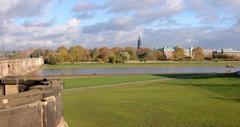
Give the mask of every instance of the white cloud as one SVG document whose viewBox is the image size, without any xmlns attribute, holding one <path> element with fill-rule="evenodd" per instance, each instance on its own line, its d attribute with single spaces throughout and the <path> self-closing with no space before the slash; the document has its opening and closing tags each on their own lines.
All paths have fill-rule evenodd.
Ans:
<svg viewBox="0 0 240 127">
<path fill-rule="evenodd" d="M 67 23 L 53 26 L 49 27 L 37 27 L 34 25 L 20 25 L 20 26 L 15 24 L 15 23 L 10 20 L 6 21 L 2 24 L 0 25 L 0 38 L 5 41 L 7 49 L 11 49 L 11 45 L 14 44 L 16 48 L 18 46 L 23 48 L 32 47 L 44 47 L 53 48 L 62 44 L 69 44 L 73 41 L 78 39 L 80 31 L 78 27 L 80 23 L 81 22 L 77 19 L 70 19 Z M 4 32 L 1 31 L 2 29 Z"/>
<path fill-rule="evenodd" d="M 96 4 L 90 3 L 89 2 L 83 3 L 82 2 L 78 4 L 71 10 L 74 12 L 75 12 L 79 13 L 80 11 L 80 13 L 83 12 L 96 10 L 98 7 Z"/>
<path fill-rule="evenodd" d="M 55 20 L 53 18 L 52 20 L 44 21 L 35 20 L 31 21 L 25 21 L 23 24 L 23 26 L 30 27 L 49 27 L 55 24 Z"/>
<path fill-rule="evenodd" d="M 143 45 L 147 47 L 162 47 L 166 45 L 173 46 L 177 44 L 198 46 L 209 48 L 240 47 L 240 24 L 240 0 L 234 0 L 158 0 L 107 0 L 105 5 L 99 5 L 92 3 L 80 3 L 73 7 L 72 12 L 76 18 L 73 17 L 66 22 L 61 24 L 52 17 L 52 20 L 41 20 L 41 16 L 54 0 L 2 0 L 0 3 L 0 39 L 4 39 L 9 50 L 13 45 L 24 48 L 31 47 L 46 47 L 55 48 L 60 45 L 64 45 L 69 46 L 75 44 L 79 44 L 83 46 L 90 47 L 107 46 L 111 47 L 118 46 L 135 46 L 139 34 L 143 33 Z M 201 25 L 198 27 L 186 27 L 178 22 L 178 19 L 171 19 L 176 15 L 181 14 L 185 12 L 195 13 L 197 19 L 201 21 L 200 24 L 204 24 L 205 29 Z M 239 23 L 225 28 L 212 27 L 212 24 L 231 20 Z M 108 21 L 104 22 L 97 22 L 98 16 L 94 17 L 95 15 L 100 13 L 106 13 L 103 15 L 111 15 Z M 20 17 L 29 17 L 22 25 L 16 22 L 16 18 Z M 177 27 L 166 29 L 155 28 L 154 26 L 173 26 L 174 23 Z M 86 25 L 85 18 L 93 18 L 95 19 L 90 21 L 92 25 Z M 36 19 L 31 17 L 38 17 Z"/>
<path fill-rule="evenodd" d="M 116 0 L 109 0 L 107 4 L 106 3 L 105 8 L 108 8 L 110 13 L 127 13 L 124 15 L 128 15 L 128 13 L 131 13 L 133 18 L 137 20 L 136 23 L 144 24 L 148 24 L 154 21 L 161 19 L 161 20 L 166 19 L 167 19 L 172 16 L 181 12 L 184 8 L 184 2 L 181 0 L 143 0 L 140 2 L 137 0 L 120 0 L 122 1 Z"/>
<path fill-rule="evenodd" d="M 45 9 L 49 7 L 49 5 L 55 0 L 1 0 L 0 3 L 0 19 L 6 19 L 20 17 L 30 17 L 40 15 Z"/>
<path fill-rule="evenodd" d="M 3 0 L 1 1 L 0 2 L 0 14 L 2 14 L 6 13 L 12 9 L 12 7 L 18 5 L 18 2 L 19 4 L 20 0 Z"/>
<path fill-rule="evenodd" d="M 72 18 L 74 19 L 69 20 L 67 24 L 69 27 L 75 27 L 79 25 L 80 24 L 80 20 L 75 18 Z"/>
<path fill-rule="evenodd" d="M 107 22 L 95 23 L 97 24 L 83 27 L 83 33 L 96 33 L 112 31 L 126 31 L 130 30 L 135 29 L 136 26 L 133 21 L 129 18 L 126 18 L 122 17 L 120 18 L 115 18 Z"/>
<path fill-rule="evenodd" d="M 168 0 L 166 3 L 166 5 L 170 8 L 174 9 L 175 10 L 179 10 L 183 9 L 183 1 L 181 0 Z"/>
</svg>

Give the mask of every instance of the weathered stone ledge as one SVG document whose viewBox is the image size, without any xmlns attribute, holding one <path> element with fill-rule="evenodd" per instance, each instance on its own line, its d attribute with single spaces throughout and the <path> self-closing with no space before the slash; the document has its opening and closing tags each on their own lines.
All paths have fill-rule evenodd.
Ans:
<svg viewBox="0 0 240 127">
<path fill-rule="evenodd" d="M 22 75 L 38 70 L 44 63 L 44 61 L 42 57 L 38 58 L 34 58 L 24 59 L 18 59 L 4 60 L 0 60 L 0 78 L 3 78 L 7 76 L 17 76 Z"/>
<path fill-rule="evenodd" d="M 63 82 L 59 80 L 55 79 L 44 79 L 36 80 L 14 79 L 4 79 L 0 81 L 0 121 L 0 125 L 4 127 L 62 127 L 69 127 L 64 120 L 63 111 L 62 100 Z M 7 87 L 9 86 L 16 86 L 14 87 Z"/>
</svg>

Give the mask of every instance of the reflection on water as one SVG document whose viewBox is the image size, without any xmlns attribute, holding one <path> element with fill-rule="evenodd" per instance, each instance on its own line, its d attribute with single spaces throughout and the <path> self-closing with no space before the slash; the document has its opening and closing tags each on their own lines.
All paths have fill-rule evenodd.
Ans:
<svg viewBox="0 0 240 127">
<path fill-rule="evenodd" d="M 34 73 L 34 75 L 43 76 L 49 76 L 68 75 L 95 75 L 114 74 L 160 74 L 179 73 L 223 73 L 230 70 L 232 72 L 234 72 L 240 70 L 240 68 L 234 68 L 228 69 L 225 67 L 190 67 L 176 68 L 170 67 L 172 68 L 102 68 L 84 69 L 59 69 L 55 70 L 45 69 L 40 70 Z"/>
</svg>

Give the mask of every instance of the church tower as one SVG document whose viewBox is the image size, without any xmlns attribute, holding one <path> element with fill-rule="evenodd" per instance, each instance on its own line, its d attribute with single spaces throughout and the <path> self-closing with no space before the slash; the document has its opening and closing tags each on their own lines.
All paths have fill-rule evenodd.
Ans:
<svg viewBox="0 0 240 127">
<path fill-rule="evenodd" d="M 139 35 L 139 37 L 137 47 L 138 50 L 142 49 L 141 39 Z"/>
</svg>

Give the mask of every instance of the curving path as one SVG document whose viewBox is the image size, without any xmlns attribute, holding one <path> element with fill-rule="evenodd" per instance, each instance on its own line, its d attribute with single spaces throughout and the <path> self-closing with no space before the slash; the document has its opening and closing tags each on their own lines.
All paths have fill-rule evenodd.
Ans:
<svg viewBox="0 0 240 127">
<path fill-rule="evenodd" d="M 88 87 L 76 88 L 65 89 L 64 92 L 69 92 L 81 90 L 87 90 L 91 89 L 104 88 L 112 87 L 127 86 L 133 84 L 135 84 L 131 86 L 139 86 L 146 85 L 142 83 L 151 83 L 165 81 L 180 79 L 182 78 L 182 79 L 186 78 L 197 77 L 205 75 L 215 75 L 213 74 L 199 74 L 199 75 L 183 76 L 182 76 L 175 78 L 168 78 L 156 79 L 152 80 L 138 81 L 129 82 L 123 83 L 119 83 L 107 85 L 95 86 Z"/>
</svg>

